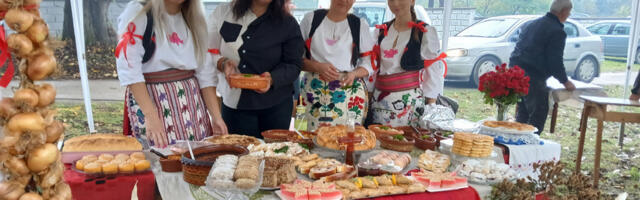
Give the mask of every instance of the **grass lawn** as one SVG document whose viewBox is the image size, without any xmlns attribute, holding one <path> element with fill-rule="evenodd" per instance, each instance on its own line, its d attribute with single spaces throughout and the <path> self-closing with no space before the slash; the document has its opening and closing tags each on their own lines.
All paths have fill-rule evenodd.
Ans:
<svg viewBox="0 0 640 200">
<path fill-rule="evenodd" d="M 618 57 L 606 57 L 604 62 L 602 63 L 601 72 L 601 73 L 610 72 L 625 72 L 626 70 L 626 58 Z M 636 70 L 640 69 L 640 64 L 634 64 L 632 68 L 632 70 Z"/>
<path fill-rule="evenodd" d="M 622 192 L 628 192 L 630 195 L 628 199 L 640 199 L 640 173 L 638 169 L 640 165 L 640 124 L 627 124 L 625 130 L 626 136 L 624 142 L 624 147 L 621 151 L 617 144 L 619 129 L 620 125 L 616 123 L 605 123 L 602 148 L 601 177 L 600 185 L 605 198 L 609 198 Z M 575 168 L 574 162 L 577 152 L 577 145 L 579 138 L 578 126 L 581 113 L 581 108 L 561 104 L 559 109 L 556 134 L 543 133 L 542 137 L 559 142 L 563 145 L 562 159 L 570 170 Z M 457 100 L 461 106 L 457 117 L 474 121 L 480 120 L 495 115 L 495 107 L 483 104 L 482 96 L 476 89 L 468 88 L 453 88 L 447 87 L 445 91 L 445 95 Z M 94 102 L 93 106 L 97 132 L 105 133 L 121 133 L 122 113 L 123 102 Z M 59 119 L 63 120 L 67 127 L 67 138 L 88 133 L 83 103 L 63 103 L 57 103 Z M 593 168 L 596 124 L 596 120 L 590 120 L 588 124 L 587 135 L 583 160 L 583 172 L 589 174 Z M 606 91 L 609 96 L 618 97 L 622 96 L 622 86 L 606 86 Z M 634 109 L 633 112 L 640 112 L 640 109 Z M 544 130 L 548 130 L 549 122 Z M 511 108 L 512 116 L 515 111 Z"/>
</svg>

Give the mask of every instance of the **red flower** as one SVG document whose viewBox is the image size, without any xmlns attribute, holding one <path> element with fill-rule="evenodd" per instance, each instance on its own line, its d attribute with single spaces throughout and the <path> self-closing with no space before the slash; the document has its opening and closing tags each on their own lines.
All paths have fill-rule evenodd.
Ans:
<svg viewBox="0 0 640 200">
<path fill-rule="evenodd" d="M 482 75 L 479 79 L 479 83 L 478 90 L 486 94 L 491 98 L 495 100 L 498 99 L 513 99 L 518 96 L 526 95 L 528 92 L 530 78 L 524 75 L 524 71 L 520 67 L 516 66 L 509 68 L 506 63 L 495 67 L 495 71 L 489 72 Z"/>
</svg>

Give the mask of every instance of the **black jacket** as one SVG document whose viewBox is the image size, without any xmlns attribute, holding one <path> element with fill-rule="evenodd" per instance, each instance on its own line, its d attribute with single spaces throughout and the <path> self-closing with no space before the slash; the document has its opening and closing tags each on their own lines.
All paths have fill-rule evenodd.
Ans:
<svg viewBox="0 0 640 200">
<path fill-rule="evenodd" d="M 563 56 L 567 34 L 564 31 L 564 25 L 559 21 L 558 17 L 550 13 L 548 13 L 544 16 L 529 22 L 523 26 L 516 46 L 510 57 L 510 65 L 517 65 L 524 69 L 527 75 L 533 80 L 543 81 L 552 76 L 562 83 L 568 82 L 568 80 L 563 62 Z"/>
</svg>

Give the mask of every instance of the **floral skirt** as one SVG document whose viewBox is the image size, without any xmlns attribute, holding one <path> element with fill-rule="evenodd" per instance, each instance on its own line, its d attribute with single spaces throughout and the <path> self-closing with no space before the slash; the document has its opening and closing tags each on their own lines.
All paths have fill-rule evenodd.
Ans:
<svg viewBox="0 0 640 200">
<path fill-rule="evenodd" d="M 308 130 L 315 130 L 321 125 L 333 125 L 346 124 L 349 112 L 353 113 L 356 117 L 355 122 L 362 125 L 367 114 L 368 106 L 367 90 L 363 80 L 358 78 L 351 86 L 342 87 L 339 80 L 327 82 L 320 80 L 318 73 L 305 72 L 300 86 L 303 103 L 306 107 L 306 117 L 308 121 Z"/>
<path fill-rule="evenodd" d="M 416 125 L 424 112 L 425 103 L 425 99 L 421 88 L 412 89 L 403 91 L 387 93 L 382 92 L 376 89 L 371 99 L 372 103 L 371 108 L 373 123 L 394 126 L 401 126 Z"/>
<path fill-rule="evenodd" d="M 125 102 L 128 107 L 128 115 L 133 135 L 137 137 L 141 142 L 146 142 L 145 147 L 150 146 L 163 147 L 170 144 L 174 144 L 178 140 L 194 140 L 198 141 L 212 134 L 212 127 L 209 115 L 201 94 L 198 82 L 195 77 L 184 80 L 161 83 L 147 83 L 147 90 L 164 125 L 165 135 L 169 144 L 164 144 L 159 141 L 155 141 L 146 135 L 145 117 L 137 102 L 135 100 L 132 93 L 127 88 Z"/>
</svg>

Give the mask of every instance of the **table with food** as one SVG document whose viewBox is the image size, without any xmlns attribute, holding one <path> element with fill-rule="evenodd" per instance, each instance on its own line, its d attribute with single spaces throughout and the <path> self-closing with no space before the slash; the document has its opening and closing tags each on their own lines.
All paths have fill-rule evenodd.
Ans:
<svg viewBox="0 0 640 200">
<path fill-rule="evenodd" d="M 503 159 L 506 154 L 498 145 L 525 146 L 539 146 L 550 141 L 539 140 L 537 144 L 509 144 L 495 135 L 512 133 L 514 139 L 531 137 L 529 126 L 512 122 L 480 121 L 474 132 L 457 132 L 417 127 L 394 127 L 378 125 L 353 127 L 351 137 L 359 138 L 359 142 L 352 145 L 354 161 L 352 165 L 346 164 L 347 145 L 339 139 L 350 136 L 350 129 L 347 125 L 322 126 L 314 132 L 289 130 L 270 130 L 262 133 L 263 138 L 259 138 L 237 134 L 213 136 L 200 141 L 179 141 L 164 148 L 142 149 L 142 145 L 132 137 L 110 134 L 94 134 L 76 137 L 65 141 L 62 152 L 62 160 L 65 164 L 64 176 L 71 187 L 72 192 L 79 200 L 89 196 L 93 199 L 100 199 L 99 194 L 121 195 L 122 199 L 128 199 L 135 193 L 139 199 L 154 199 L 157 194 L 163 199 L 334 199 L 406 199 L 410 198 L 427 199 L 480 199 L 486 195 L 491 186 L 504 180 L 512 181 L 524 174 L 522 169 L 513 166 Z M 518 156 L 511 152 L 511 157 Z"/>
</svg>

